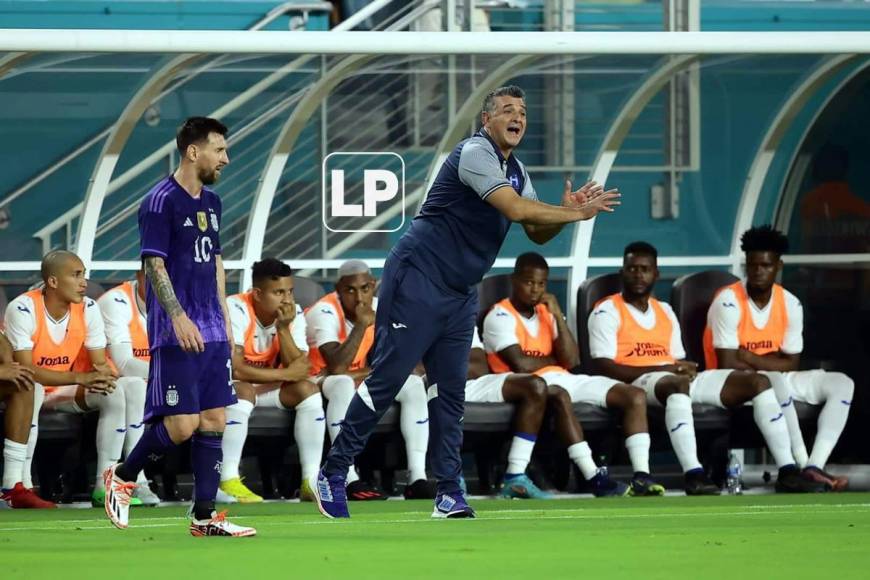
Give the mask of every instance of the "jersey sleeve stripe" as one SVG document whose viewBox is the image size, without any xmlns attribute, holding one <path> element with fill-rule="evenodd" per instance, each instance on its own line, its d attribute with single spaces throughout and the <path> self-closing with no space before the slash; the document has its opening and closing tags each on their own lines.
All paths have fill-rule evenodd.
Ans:
<svg viewBox="0 0 870 580">
<path fill-rule="evenodd" d="M 160 197 L 162 195 L 166 192 L 171 184 L 167 182 L 157 189 L 151 196 L 149 204 L 149 211 L 153 212 L 156 211 L 157 204 Z"/>
<path fill-rule="evenodd" d="M 507 186 L 511 186 L 510 182 L 506 181 L 504 182 L 498 183 L 493 186 L 479 197 L 484 200 L 491 194 L 498 189 Z"/>
<path fill-rule="evenodd" d="M 167 183 L 155 192 L 151 197 L 151 202 L 147 210 L 157 213 L 163 212 L 163 202 L 166 198 L 172 188 L 172 183 Z"/>
</svg>

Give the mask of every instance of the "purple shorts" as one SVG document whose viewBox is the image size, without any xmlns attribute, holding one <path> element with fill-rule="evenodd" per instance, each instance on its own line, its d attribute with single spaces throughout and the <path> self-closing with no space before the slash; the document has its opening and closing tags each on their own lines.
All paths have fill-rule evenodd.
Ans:
<svg viewBox="0 0 870 580">
<path fill-rule="evenodd" d="M 228 342 L 207 342 L 203 353 L 187 353 L 177 345 L 157 347 L 151 351 L 151 356 L 144 418 L 146 422 L 153 422 L 165 416 L 188 414 L 197 414 L 204 410 L 226 407 L 237 402 L 231 375 L 231 356 Z"/>
</svg>

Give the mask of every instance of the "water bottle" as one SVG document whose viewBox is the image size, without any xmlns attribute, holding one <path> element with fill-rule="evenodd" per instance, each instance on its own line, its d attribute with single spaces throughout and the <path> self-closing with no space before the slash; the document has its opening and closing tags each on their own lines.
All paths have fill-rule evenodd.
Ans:
<svg viewBox="0 0 870 580">
<path fill-rule="evenodd" d="M 742 495 L 743 490 L 742 485 L 742 465 L 734 452 L 731 452 L 729 461 L 726 472 L 726 486 L 727 490 L 730 495 Z"/>
</svg>

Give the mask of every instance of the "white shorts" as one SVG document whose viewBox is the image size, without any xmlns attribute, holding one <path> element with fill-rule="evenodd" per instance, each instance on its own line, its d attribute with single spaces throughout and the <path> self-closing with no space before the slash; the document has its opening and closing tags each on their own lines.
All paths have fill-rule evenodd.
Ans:
<svg viewBox="0 0 870 580">
<path fill-rule="evenodd" d="M 540 376 L 550 386 L 557 386 L 568 392 L 572 403 L 582 402 L 606 408 L 606 395 L 612 387 L 620 383 L 620 381 L 601 376 L 593 376 L 555 371 L 546 373 Z"/>
<path fill-rule="evenodd" d="M 467 381 L 465 389 L 465 398 L 466 402 L 481 403 L 501 403 L 505 402 L 503 394 L 503 386 L 506 380 L 512 373 L 500 373 L 484 375 L 476 379 Z"/>
<path fill-rule="evenodd" d="M 721 392 L 728 376 L 733 373 L 733 369 L 714 369 L 699 373 L 689 385 L 689 395 L 693 403 L 707 404 L 721 408 L 725 408 L 721 400 Z M 674 375 L 674 373 L 666 372 L 651 372 L 640 376 L 632 384 L 646 391 L 648 405 L 663 406 L 655 394 L 655 387 L 659 380 L 665 377 Z"/>
<path fill-rule="evenodd" d="M 801 402 L 816 405 L 822 404 L 828 399 L 825 387 L 825 379 L 826 371 L 822 369 L 815 369 L 813 370 L 796 371 L 780 373 L 769 371 L 759 371 L 774 380 L 773 375 L 781 375 L 784 379 L 791 392 L 794 399 Z"/>
</svg>

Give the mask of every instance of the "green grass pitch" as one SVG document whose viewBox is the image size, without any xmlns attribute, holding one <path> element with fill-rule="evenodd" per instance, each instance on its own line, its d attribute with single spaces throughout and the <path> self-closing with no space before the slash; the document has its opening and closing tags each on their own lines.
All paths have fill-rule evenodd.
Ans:
<svg viewBox="0 0 870 580">
<path fill-rule="evenodd" d="M 675 497 L 530 501 L 480 500 L 471 502 L 479 512 L 477 520 L 430 520 L 431 502 L 403 501 L 352 503 L 351 521 L 323 520 L 312 504 L 278 503 L 231 507 L 230 515 L 240 523 L 256 526 L 259 534 L 254 538 L 193 538 L 187 533 L 183 507 L 135 508 L 128 531 L 112 529 L 101 510 L 0 511 L 0 578 L 11 580 L 98 578 L 119 579 L 229 578 L 239 580 L 299 578 L 477 578 L 727 578 L 737 580 L 756 578 L 870 578 L 870 494 L 849 493 L 805 496 L 755 496 L 704 498 Z"/>
</svg>

